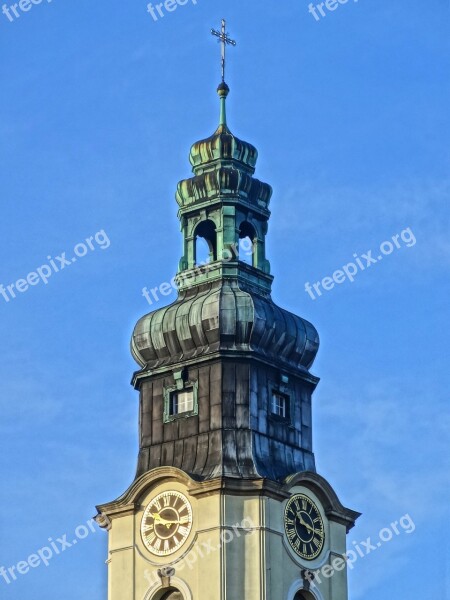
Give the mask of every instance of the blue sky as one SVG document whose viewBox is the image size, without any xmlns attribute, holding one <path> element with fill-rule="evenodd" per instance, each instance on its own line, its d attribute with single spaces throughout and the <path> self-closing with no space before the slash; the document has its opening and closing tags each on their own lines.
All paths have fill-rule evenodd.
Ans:
<svg viewBox="0 0 450 600">
<path fill-rule="evenodd" d="M 174 194 L 178 180 L 189 176 L 188 150 L 193 142 L 214 132 L 218 117 L 219 50 L 208 32 L 224 15 L 239 46 L 229 52 L 229 126 L 238 136 L 256 145 L 260 153 L 257 176 L 274 186 L 268 244 L 276 302 L 315 323 L 322 338 L 313 372 L 322 378 L 314 398 L 314 432 L 317 466 L 348 506 L 364 513 L 349 538 L 350 547 L 409 513 L 417 528 L 410 534 L 403 533 L 359 561 L 350 574 L 350 599 L 449 597 L 448 548 L 449 433 L 447 343 L 450 248 L 449 239 L 449 4 L 447 0 L 349 1 L 316 22 L 305 0 L 192 1 L 154 22 L 142 0 L 125 3 L 52 0 L 36 6 L 11 22 L 0 12 L 1 151 L 0 283 L 7 286 L 64 252 L 73 257 L 73 247 L 103 230 L 111 244 L 102 250 L 98 244 L 82 258 L 6 302 L 0 295 L 2 358 L 0 365 L 1 440 L 0 469 L 0 566 L 10 566 L 93 517 L 95 505 L 115 498 L 127 488 L 134 475 L 137 452 L 137 395 L 128 383 L 136 367 L 128 350 L 133 323 L 150 308 L 141 294 L 142 287 L 154 287 L 173 277 L 182 250 Z M 0 579 L 0 595 L 7 600 L 106 598 L 106 535 L 99 530 L 52 560 L 8 585 Z M 372 248 L 376 257 L 381 243 L 408 228 L 414 233 L 416 244 L 395 249 L 388 257 L 313 300 L 305 291 L 305 282 L 316 283 Z"/>
</svg>

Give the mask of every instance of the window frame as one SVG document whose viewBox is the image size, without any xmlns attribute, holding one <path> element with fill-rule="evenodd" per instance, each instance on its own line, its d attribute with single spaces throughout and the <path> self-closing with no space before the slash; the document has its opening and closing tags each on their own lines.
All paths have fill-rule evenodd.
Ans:
<svg viewBox="0 0 450 600">
<path fill-rule="evenodd" d="M 268 413 L 269 418 L 275 421 L 287 424 L 291 424 L 291 415 L 292 411 L 291 408 L 292 396 L 285 389 L 281 389 L 277 386 L 271 386 L 270 391 Z M 284 399 L 285 403 L 285 415 L 283 416 L 273 411 L 274 403 L 274 396 L 278 396 Z"/>
<path fill-rule="evenodd" d="M 177 386 L 169 386 L 164 388 L 164 410 L 163 419 L 164 423 L 169 423 L 181 419 L 183 419 L 198 415 L 198 382 L 184 382 L 183 387 Z M 173 413 L 173 408 L 174 398 L 176 394 L 182 394 L 192 392 L 192 409 L 184 412 Z"/>
<path fill-rule="evenodd" d="M 288 416 L 288 399 L 285 394 L 283 394 L 278 391 L 273 390 L 271 398 L 271 414 L 283 419 L 286 419 Z"/>
</svg>

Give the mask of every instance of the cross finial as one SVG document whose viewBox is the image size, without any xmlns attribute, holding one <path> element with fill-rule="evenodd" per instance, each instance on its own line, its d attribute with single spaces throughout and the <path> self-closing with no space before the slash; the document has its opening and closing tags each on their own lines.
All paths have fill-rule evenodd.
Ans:
<svg viewBox="0 0 450 600">
<path fill-rule="evenodd" d="M 219 38 L 218 41 L 221 43 L 222 47 L 221 66 L 222 64 L 222 82 L 225 82 L 225 77 L 226 55 L 226 45 L 236 46 L 236 41 L 230 38 L 226 30 L 226 21 L 222 18 L 222 23 L 221 32 L 211 28 L 211 34 Z"/>
</svg>

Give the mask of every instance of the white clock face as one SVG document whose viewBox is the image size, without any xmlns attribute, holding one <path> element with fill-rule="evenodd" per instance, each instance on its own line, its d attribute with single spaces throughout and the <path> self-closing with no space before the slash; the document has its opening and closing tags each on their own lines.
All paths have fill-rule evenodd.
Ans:
<svg viewBox="0 0 450 600">
<path fill-rule="evenodd" d="M 141 534 L 143 542 L 148 550 L 152 553 L 159 556 L 164 556 L 169 555 L 177 551 L 186 541 L 192 529 L 192 508 L 187 498 L 179 492 L 173 491 L 167 491 L 161 493 L 151 500 L 144 512 L 141 524 Z"/>
</svg>

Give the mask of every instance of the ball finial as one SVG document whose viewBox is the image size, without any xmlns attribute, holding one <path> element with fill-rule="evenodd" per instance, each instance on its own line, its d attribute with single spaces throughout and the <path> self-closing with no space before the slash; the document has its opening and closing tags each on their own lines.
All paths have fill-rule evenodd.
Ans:
<svg viewBox="0 0 450 600">
<path fill-rule="evenodd" d="M 224 81 L 220 83 L 217 89 L 217 92 L 220 98 L 226 99 L 230 91 L 230 88 Z"/>
</svg>

